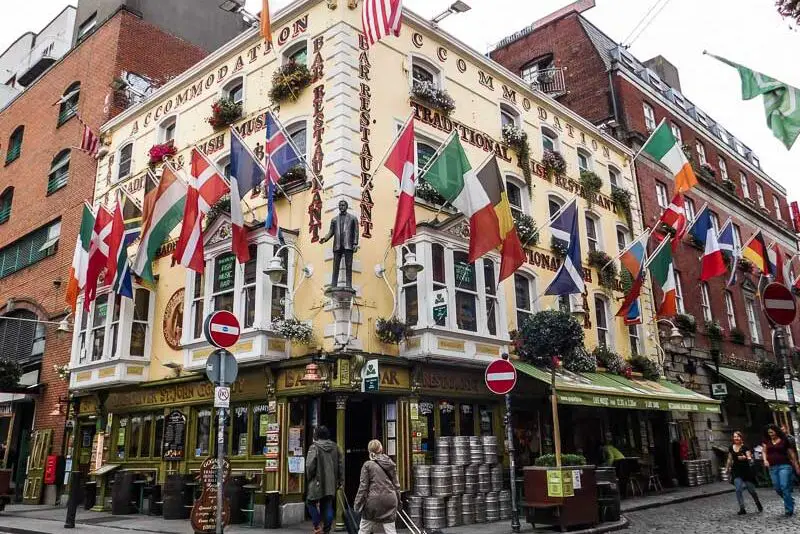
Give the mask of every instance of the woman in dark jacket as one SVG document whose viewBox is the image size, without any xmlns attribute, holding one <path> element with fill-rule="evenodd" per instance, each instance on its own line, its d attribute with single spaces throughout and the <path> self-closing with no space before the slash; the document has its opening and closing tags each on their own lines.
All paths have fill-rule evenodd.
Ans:
<svg viewBox="0 0 800 534">
<path fill-rule="evenodd" d="M 726 468 L 729 472 L 731 481 L 735 484 L 736 496 L 740 508 L 738 514 L 742 515 L 746 514 L 744 495 L 743 495 L 745 487 L 753 499 L 759 512 L 764 511 L 755 488 L 755 476 L 751 468 L 751 463 L 753 459 L 751 449 L 744 444 L 744 438 L 742 432 L 736 430 L 733 434 L 732 444 L 729 448 L 727 464 Z"/>
<path fill-rule="evenodd" d="M 355 499 L 354 506 L 355 510 L 361 514 L 361 520 L 359 534 L 371 534 L 377 525 L 382 525 L 385 534 L 396 534 L 395 524 L 399 503 L 400 492 L 395 463 L 384 453 L 381 441 L 373 440 L 368 443 L 368 450 L 370 458 L 362 467 L 358 492 Z"/>
</svg>

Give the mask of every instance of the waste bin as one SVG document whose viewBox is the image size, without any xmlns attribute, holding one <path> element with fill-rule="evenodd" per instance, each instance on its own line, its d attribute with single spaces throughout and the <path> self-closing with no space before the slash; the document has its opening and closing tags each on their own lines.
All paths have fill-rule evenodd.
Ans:
<svg viewBox="0 0 800 534">
<path fill-rule="evenodd" d="M 269 491 L 265 493 L 265 529 L 280 529 L 280 495 L 278 491 Z"/>
<path fill-rule="evenodd" d="M 112 488 L 112 515 L 124 515 L 136 513 L 137 509 L 136 503 L 138 499 L 138 495 L 134 496 L 134 473 L 130 472 L 117 472 L 114 478 L 114 484 Z"/>
<path fill-rule="evenodd" d="M 85 510 L 89 510 L 94 507 L 96 503 L 97 493 L 97 481 L 87 481 L 83 487 L 84 495 L 83 504 Z"/>
<path fill-rule="evenodd" d="M 179 474 L 171 474 L 167 476 L 162 492 L 163 502 L 162 510 L 163 518 L 168 520 L 177 519 L 188 519 L 190 511 L 189 507 L 192 503 L 194 497 L 191 494 L 190 488 L 185 485 L 186 480 L 185 477 Z"/>
</svg>

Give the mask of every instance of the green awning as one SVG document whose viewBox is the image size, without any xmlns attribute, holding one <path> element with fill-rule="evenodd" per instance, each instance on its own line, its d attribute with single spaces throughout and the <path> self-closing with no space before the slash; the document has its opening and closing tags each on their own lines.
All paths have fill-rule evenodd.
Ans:
<svg viewBox="0 0 800 534">
<path fill-rule="evenodd" d="M 636 378 L 629 379 L 610 373 L 574 373 L 561 369 L 556 373 L 556 388 L 559 403 L 563 404 L 632 409 L 713 413 L 720 413 L 720 401 L 705 396 L 663 379 L 658 382 Z M 514 361 L 515 366 L 520 372 L 549 385 L 551 380 L 550 372 L 524 362 Z"/>
</svg>

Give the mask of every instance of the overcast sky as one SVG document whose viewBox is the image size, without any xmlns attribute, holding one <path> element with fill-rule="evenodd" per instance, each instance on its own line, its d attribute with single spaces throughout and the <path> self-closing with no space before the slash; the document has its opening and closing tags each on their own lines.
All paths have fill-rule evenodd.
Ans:
<svg viewBox="0 0 800 534">
<path fill-rule="evenodd" d="M 760 157 L 763 169 L 788 189 L 790 200 L 800 200 L 800 140 L 790 152 L 774 137 L 766 126 L 762 98 L 745 102 L 741 100 L 738 74 L 732 69 L 701 53 L 706 49 L 800 88 L 800 64 L 796 58 L 800 46 L 800 31 L 794 29 L 776 13 L 773 0 L 670 0 L 655 19 L 632 45 L 631 52 L 642 61 L 659 54 L 663 55 L 679 69 L 684 94 L 748 146 Z M 470 12 L 452 16 L 441 23 L 441 27 L 481 52 L 486 52 L 488 45 L 526 26 L 531 22 L 571 2 L 563 0 L 466 0 L 473 8 Z M 3 11 L 0 21 L 0 52 L 26 30 L 38 31 L 68 3 L 61 0 L 27 0 Z M 597 6 L 586 13 L 586 17 L 619 43 L 625 39 L 656 0 L 597 0 Z M 431 17 L 446 8 L 453 0 L 404 0 L 407 7 L 426 17 Z M 272 12 L 288 4 L 291 0 L 270 0 Z M 247 7 L 254 12 L 261 10 L 261 0 L 247 0 Z M 338 0 L 343 6 L 348 0 Z"/>
</svg>

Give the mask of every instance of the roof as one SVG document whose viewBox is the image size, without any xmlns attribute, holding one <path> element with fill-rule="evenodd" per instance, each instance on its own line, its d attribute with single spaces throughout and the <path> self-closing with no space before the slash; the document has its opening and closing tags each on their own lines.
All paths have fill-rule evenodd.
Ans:
<svg viewBox="0 0 800 534">
<path fill-rule="evenodd" d="M 577 17 L 586 32 L 590 40 L 594 46 L 608 71 L 611 67 L 612 59 L 611 51 L 619 45 L 611 39 L 611 38 L 597 27 L 582 16 Z"/>
</svg>

